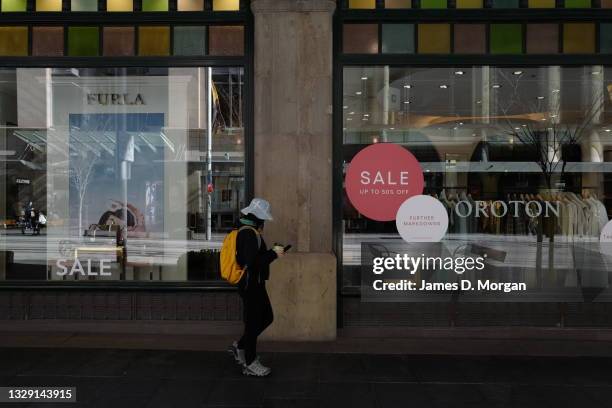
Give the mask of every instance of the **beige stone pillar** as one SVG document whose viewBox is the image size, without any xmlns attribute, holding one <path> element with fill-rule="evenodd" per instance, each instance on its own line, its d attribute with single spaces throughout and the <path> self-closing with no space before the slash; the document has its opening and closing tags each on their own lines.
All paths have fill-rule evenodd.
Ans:
<svg viewBox="0 0 612 408">
<path fill-rule="evenodd" d="M 267 223 L 264 237 L 268 243 L 279 242 L 293 245 L 293 249 L 283 258 L 273 264 L 268 288 L 275 313 L 275 322 L 264 334 L 265 338 L 277 340 L 330 340 L 336 337 L 336 260 L 332 252 L 332 49 L 334 0 L 253 0 L 251 5 L 254 16 L 255 50 L 254 86 L 255 92 L 255 195 L 270 200 L 275 221 Z"/>
</svg>

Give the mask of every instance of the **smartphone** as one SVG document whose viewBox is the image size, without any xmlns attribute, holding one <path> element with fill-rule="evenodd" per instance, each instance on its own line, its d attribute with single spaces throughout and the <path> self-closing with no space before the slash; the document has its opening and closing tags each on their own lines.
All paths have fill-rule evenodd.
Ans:
<svg viewBox="0 0 612 408">
<path fill-rule="evenodd" d="M 291 250 L 292 245 L 288 245 L 284 247 L 284 252 L 287 252 L 290 248 Z"/>
</svg>

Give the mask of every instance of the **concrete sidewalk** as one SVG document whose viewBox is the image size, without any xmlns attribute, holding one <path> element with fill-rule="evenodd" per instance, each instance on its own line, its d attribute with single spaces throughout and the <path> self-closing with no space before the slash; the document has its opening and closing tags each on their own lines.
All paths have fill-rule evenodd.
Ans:
<svg viewBox="0 0 612 408">
<path fill-rule="evenodd" d="M 181 407 L 343 407 L 360 408 L 417 407 L 555 407 L 609 407 L 612 400 L 612 362 L 611 358 L 432 356 L 299 353 L 262 353 L 262 360 L 274 369 L 269 378 L 245 378 L 231 357 L 224 352 L 63 348 L 0 348 L 0 386 L 77 386 L 77 403 L 56 406 L 75 407 Z M 31 406 L 49 407 L 55 404 L 6 404 L 7 407 Z"/>
<path fill-rule="evenodd" d="M 405 328 L 401 329 L 371 328 L 339 329 L 337 340 L 325 342 L 290 342 L 270 341 L 263 338 L 260 343 L 260 350 L 270 352 L 333 353 L 389 354 L 410 355 L 459 355 L 514 356 L 612 357 L 612 331 L 608 329 L 571 329 L 511 327 L 507 328 Z M 75 348 L 146 349 L 206 351 L 224 351 L 232 341 L 240 336 L 243 327 L 240 323 L 205 325 L 198 325 L 191 322 L 108 322 L 78 323 L 51 320 L 47 321 L 0 321 L 0 347 Z"/>
</svg>

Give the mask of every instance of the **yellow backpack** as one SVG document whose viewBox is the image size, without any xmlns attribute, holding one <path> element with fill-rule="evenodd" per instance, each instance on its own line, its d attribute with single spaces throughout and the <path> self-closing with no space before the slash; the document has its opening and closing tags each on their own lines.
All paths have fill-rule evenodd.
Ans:
<svg viewBox="0 0 612 408">
<path fill-rule="evenodd" d="M 221 277 L 229 283 L 233 285 L 237 284 L 243 276 L 245 269 L 241 268 L 236 259 L 237 251 L 236 245 L 238 233 L 243 229 L 248 228 L 252 229 L 256 233 L 258 241 L 258 247 L 260 244 L 260 239 L 259 232 L 254 228 L 250 226 L 243 226 L 238 229 L 233 229 L 224 239 L 220 253 L 220 267 Z"/>
</svg>

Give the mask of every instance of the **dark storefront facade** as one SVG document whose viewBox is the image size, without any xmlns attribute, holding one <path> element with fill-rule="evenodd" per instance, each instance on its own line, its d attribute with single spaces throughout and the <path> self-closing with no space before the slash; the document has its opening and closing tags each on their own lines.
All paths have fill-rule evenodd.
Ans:
<svg viewBox="0 0 612 408">
<path fill-rule="evenodd" d="M 609 179 L 610 141 L 609 33 L 608 2 L 502 1 L 346 1 L 338 14 L 336 28 L 335 209 L 342 319 L 344 327 L 597 327 L 610 326 L 610 279 L 607 247 L 599 238 L 612 213 Z M 417 244 L 402 241 L 393 222 L 377 222 L 359 214 L 345 194 L 343 179 L 353 157 L 365 147 L 382 142 L 398 143 L 410 150 L 421 164 L 425 183 L 423 193 L 439 200 L 448 211 L 449 227 L 436 254 L 440 256 L 489 256 L 484 273 L 465 277 L 526 283 L 529 290 L 520 296 L 489 292 L 476 295 L 465 291 L 423 296 L 411 295 L 389 301 L 368 302 L 363 299 L 363 244 L 383 253 L 428 251 Z M 436 281 L 453 283 L 459 278 L 435 271 Z"/>
<path fill-rule="evenodd" d="M 599 238 L 612 215 L 612 139 L 611 94 L 612 13 L 607 0 L 315 0 L 311 1 L 265 0 L 0 0 L 0 320 L 39 322 L 43 320 L 80 321 L 240 321 L 241 307 L 236 291 L 219 279 L 218 253 L 222 240 L 252 196 L 262 195 L 271 201 L 276 219 L 269 227 L 269 240 L 294 244 L 294 252 L 281 263 L 270 293 L 278 316 L 273 337 L 320 340 L 336 337 L 336 329 L 382 328 L 476 327 L 599 328 L 611 326 L 610 256 Z M 373 300 L 362 297 L 364 277 L 363 247 L 390 252 L 426 251 L 401 239 L 394 222 L 373 221 L 359 212 L 345 194 L 344 175 L 356 153 L 379 142 L 399 144 L 416 156 L 424 175 L 424 194 L 437 198 L 448 210 L 450 226 L 436 249 L 438 256 L 488 255 L 486 274 L 490 280 L 525 282 L 530 290 L 520 296 L 497 293 L 467 294 L 462 292 Z M 438 275 L 440 282 L 453 282 L 457 276 Z"/>
<path fill-rule="evenodd" d="M 236 223 L 238 212 L 252 193 L 252 121 L 251 20 L 248 3 L 236 1 L 126 1 L 4 1 L 1 10 L 2 25 L 0 39 L 2 90 L 2 251 L 3 319 L 171 319 L 234 320 L 240 318 L 237 296 L 219 283 L 217 254 L 223 235 Z M 178 297 L 177 288 L 190 290 Z"/>
</svg>

